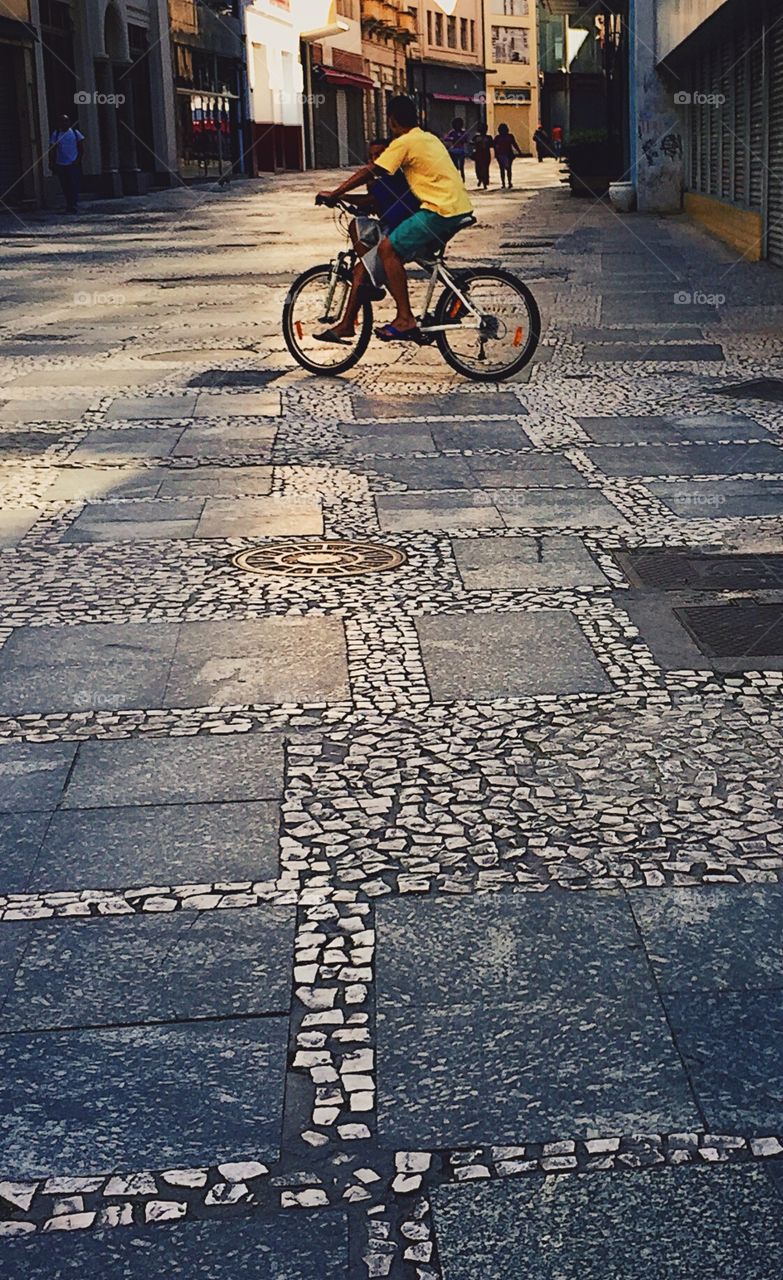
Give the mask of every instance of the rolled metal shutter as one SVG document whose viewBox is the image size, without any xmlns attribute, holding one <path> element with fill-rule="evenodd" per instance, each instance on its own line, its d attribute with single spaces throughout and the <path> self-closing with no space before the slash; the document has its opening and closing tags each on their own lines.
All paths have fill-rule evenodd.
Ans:
<svg viewBox="0 0 783 1280">
<path fill-rule="evenodd" d="M 750 88 L 750 204 L 753 209 L 761 211 L 763 203 L 765 163 L 764 146 L 766 115 L 764 75 L 764 47 L 758 27 L 751 30 L 751 48 L 749 62 Z"/>
<path fill-rule="evenodd" d="M 770 261 L 783 267 L 783 29 L 779 23 L 770 30 L 769 70 L 770 74 L 768 127 L 769 131 L 768 193 L 767 204 L 767 253 Z"/>
<path fill-rule="evenodd" d="M 709 143 L 707 109 L 703 103 L 696 103 L 691 107 L 694 131 L 696 135 L 695 155 L 696 159 L 696 171 L 693 177 L 693 190 L 703 194 L 708 193 Z M 708 61 L 703 57 L 694 66 L 692 89 L 694 96 L 701 91 L 707 80 Z"/>
<path fill-rule="evenodd" d="M 748 101 L 749 78 L 747 53 L 748 47 L 748 33 L 744 30 L 738 33 L 735 50 L 736 56 L 736 64 L 734 70 L 734 130 L 735 138 L 734 155 L 733 198 L 736 203 L 746 207 L 749 203 L 749 145 L 748 126 L 749 122 Z"/>
<path fill-rule="evenodd" d="M 713 106 L 707 106 L 705 110 L 707 118 L 707 127 L 709 139 L 708 173 L 706 193 L 715 196 L 720 196 L 720 159 L 721 119 L 720 114 Z M 704 91 L 711 95 L 720 91 L 720 55 L 718 49 L 713 49 L 707 59 L 705 84 L 710 87 Z"/>
<path fill-rule="evenodd" d="M 733 200 L 733 179 L 735 140 L 734 123 L 734 41 L 727 38 L 720 47 L 720 71 L 719 92 L 723 101 L 715 108 L 720 132 L 719 143 L 719 164 L 720 172 L 718 193 L 723 200 Z"/>
</svg>

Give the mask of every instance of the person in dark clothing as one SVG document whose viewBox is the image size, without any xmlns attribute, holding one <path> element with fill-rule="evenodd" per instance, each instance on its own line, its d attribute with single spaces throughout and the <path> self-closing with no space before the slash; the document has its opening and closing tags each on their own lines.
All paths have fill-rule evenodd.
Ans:
<svg viewBox="0 0 783 1280">
<path fill-rule="evenodd" d="M 464 121 L 461 117 L 453 118 L 451 129 L 444 136 L 442 140 L 447 149 L 452 160 L 464 181 L 464 169 L 468 146 L 468 134 L 464 126 Z"/>
<path fill-rule="evenodd" d="M 383 277 L 377 248 L 382 238 L 418 210 L 421 205 L 411 190 L 401 170 L 394 174 L 380 174 L 369 181 L 367 195 L 352 195 L 351 201 L 363 210 L 349 225 L 349 234 L 360 259 L 355 266 L 351 288 L 342 317 L 336 325 L 314 336 L 323 342 L 338 342 L 353 335 L 356 318 L 365 299 L 378 300 L 384 296 L 384 290 L 380 287 Z M 386 148 L 386 141 L 374 139 L 368 149 L 368 161 L 373 164 Z"/>
<path fill-rule="evenodd" d="M 52 132 L 49 145 L 49 165 L 58 178 L 63 192 L 67 213 L 78 213 L 78 201 L 81 176 L 81 166 L 84 143 L 84 135 L 72 125 L 68 114 L 63 114 L 59 120 L 58 128 Z"/>
<path fill-rule="evenodd" d="M 478 188 L 488 189 L 493 145 L 493 140 L 489 137 L 486 124 L 480 124 L 472 140 L 473 155 Z"/>
<path fill-rule="evenodd" d="M 549 137 L 542 124 L 539 124 L 533 136 L 533 141 L 535 145 L 539 164 L 546 157 L 552 155 L 552 149 Z"/>
<path fill-rule="evenodd" d="M 510 131 L 507 124 L 501 123 L 498 127 L 498 132 L 493 141 L 494 150 L 500 171 L 502 187 L 512 187 L 512 167 L 514 158 L 522 154 L 514 136 Z"/>
</svg>

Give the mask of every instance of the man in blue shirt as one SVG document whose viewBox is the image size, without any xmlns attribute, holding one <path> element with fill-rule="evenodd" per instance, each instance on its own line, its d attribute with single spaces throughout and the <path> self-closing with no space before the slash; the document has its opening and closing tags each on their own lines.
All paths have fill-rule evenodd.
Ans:
<svg viewBox="0 0 783 1280">
<path fill-rule="evenodd" d="M 56 173 L 61 185 L 66 204 L 66 212 L 76 213 L 79 193 L 84 136 L 80 131 L 71 125 L 69 117 L 64 113 L 59 120 L 59 127 L 52 132 L 49 147 L 49 163 L 52 171 Z"/>
<path fill-rule="evenodd" d="M 321 341 L 338 343 L 353 336 L 356 318 L 365 299 L 378 300 L 385 295 L 380 286 L 385 278 L 377 249 L 382 239 L 419 209 L 420 203 L 411 191 L 403 173 L 400 169 L 396 174 L 377 174 L 368 183 L 368 194 L 353 196 L 351 202 L 368 212 L 359 214 L 350 224 L 349 231 L 352 242 L 360 258 L 355 267 L 351 289 L 343 315 L 336 325 L 314 336 Z M 368 162 L 373 165 L 387 147 L 383 140 L 373 140 L 368 149 Z"/>
</svg>

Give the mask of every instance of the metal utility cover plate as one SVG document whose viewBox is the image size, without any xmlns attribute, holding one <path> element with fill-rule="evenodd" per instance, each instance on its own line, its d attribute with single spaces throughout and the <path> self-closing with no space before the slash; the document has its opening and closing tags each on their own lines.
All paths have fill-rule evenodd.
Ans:
<svg viewBox="0 0 783 1280">
<path fill-rule="evenodd" d="M 615 560 L 634 586 L 663 590 L 743 591 L 783 589 L 783 555 L 713 555 L 680 551 L 639 550 L 615 554 Z"/>
<path fill-rule="evenodd" d="M 335 540 L 279 542 L 241 552 L 231 560 L 236 567 L 251 573 L 317 578 L 330 577 L 344 578 L 369 573 L 386 571 L 397 568 L 406 562 L 406 554 L 395 548 L 370 543 Z"/>
<path fill-rule="evenodd" d="M 758 399 L 776 402 L 783 402 L 783 380 L 770 378 L 764 378 L 720 388 L 718 393 L 740 399 Z"/>
<path fill-rule="evenodd" d="M 747 605 L 742 604 L 679 608 L 675 610 L 675 615 L 684 626 L 702 652 L 710 658 L 779 657 L 783 652 L 783 604 Z"/>
<path fill-rule="evenodd" d="M 265 386 L 283 375 L 283 371 L 255 370 L 236 370 L 210 369 L 202 372 L 190 379 L 187 385 L 194 388 L 199 387 L 221 388 L 226 387 L 246 387 Z M 256 356 L 256 351 L 244 351 L 243 356 Z"/>
</svg>

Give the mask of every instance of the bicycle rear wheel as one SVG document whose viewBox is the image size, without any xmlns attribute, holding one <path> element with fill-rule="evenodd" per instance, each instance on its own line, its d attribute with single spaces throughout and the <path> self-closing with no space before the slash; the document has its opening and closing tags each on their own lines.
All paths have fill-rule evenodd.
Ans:
<svg viewBox="0 0 783 1280">
<path fill-rule="evenodd" d="M 296 361 L 311 373 L 332 376 L 345 372 L 356 364 L 368 346 L 372 330 L 372 309 L 369 303 L 364 303 L 360 309 L 353 338 L 349 338 L 338 344 L 320 342 L 314 335 L 335 325 L 343 313 L 350 288 L 350 279 L 337 279 L 332 290 L 332 265 L 322 264 L 309 269 L 294 281 L 288 293 L 282 314 L 283 334 L 287 347 Z"/>
<path fill-rule="evenodd" d="M 454 291 L 447 288 L 440 297 L 435 312 L 435 323 L 449 326 L 436 334 L 436 343 L 446 362 L 459 373 L 475 381 L 494 381 L 510 378 L 531 360 L 539 342 L 541 327 L 540 314 L 534 296 L 526 285 L 511 273 L 499 268 L 472 268 L 459 272 L 459 288 L 479 313 L 479 317 L 472 315 Z"/>
</svg>

